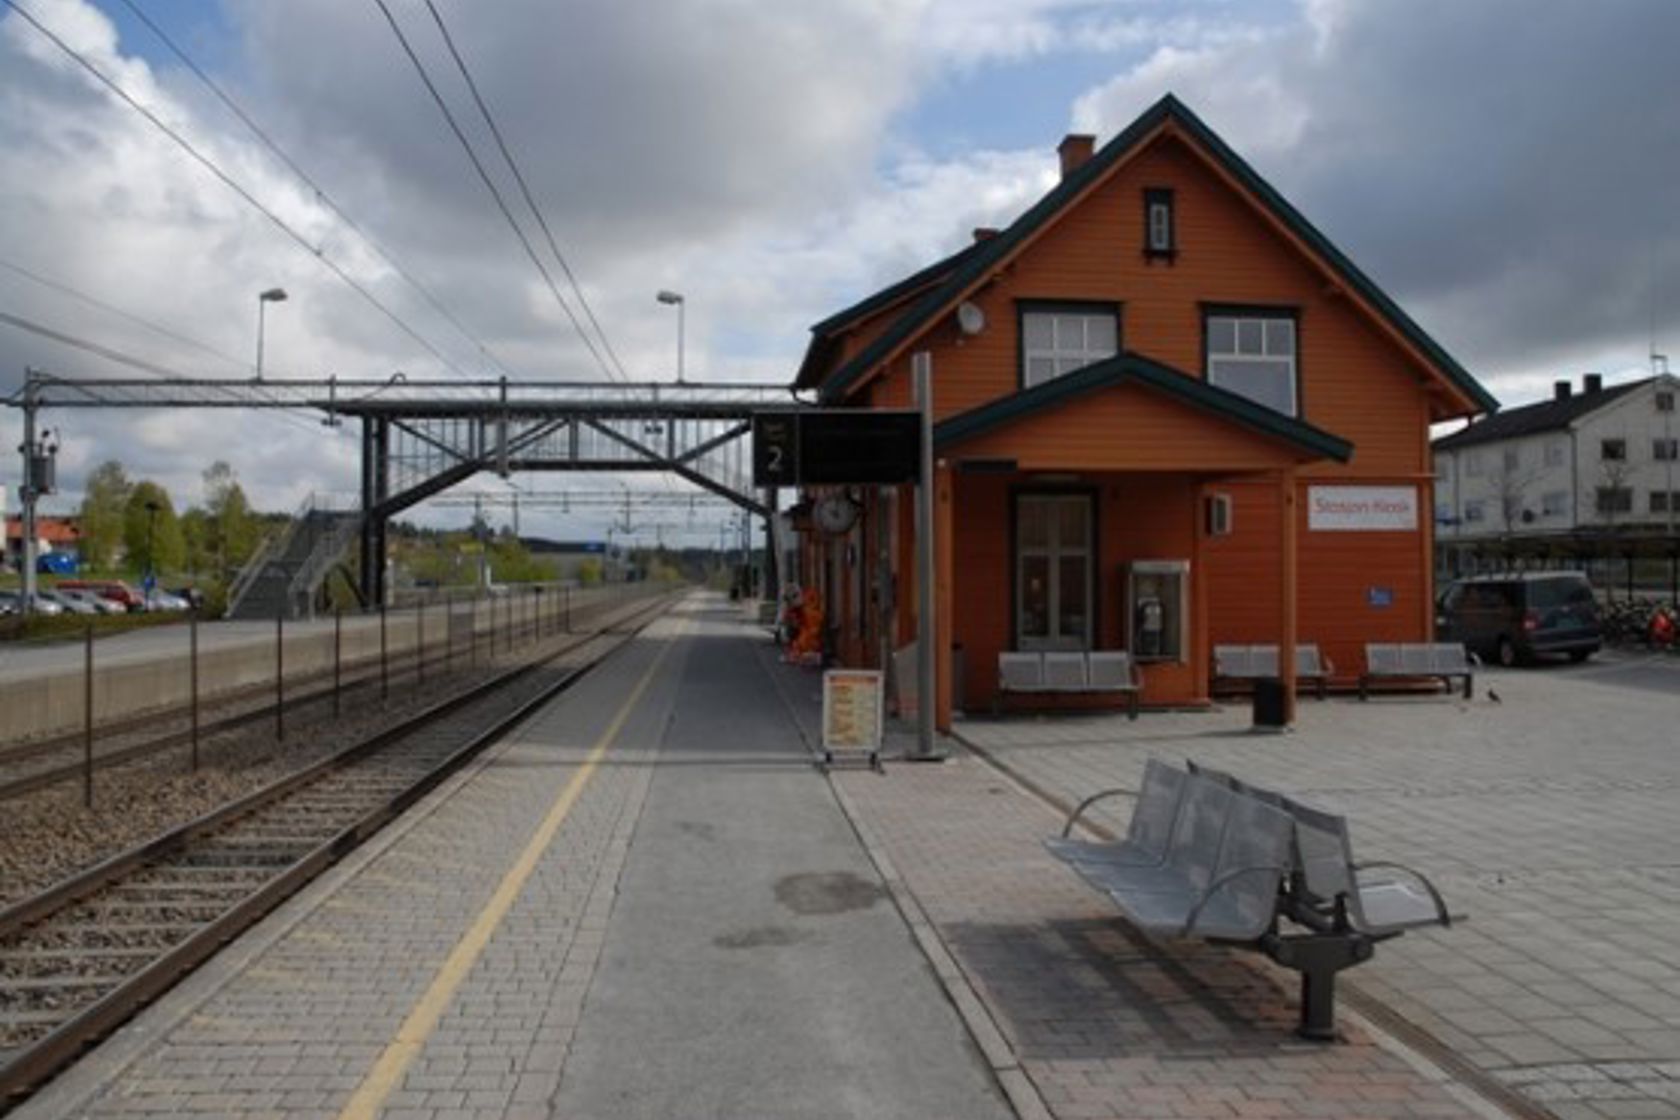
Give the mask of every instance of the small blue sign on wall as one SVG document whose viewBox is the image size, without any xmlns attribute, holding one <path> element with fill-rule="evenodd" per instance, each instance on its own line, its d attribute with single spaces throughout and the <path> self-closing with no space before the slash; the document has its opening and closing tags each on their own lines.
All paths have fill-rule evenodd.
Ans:
<svg viewBox="0 0 1680 1120">
<path fill-rule="evenodd" d="M 1368 605 L 1373 608 L 1390 608 L 1393 604 L 1393 591 L 1392 587 L 1372 586 L 1367 589 Z"/>
</svg>

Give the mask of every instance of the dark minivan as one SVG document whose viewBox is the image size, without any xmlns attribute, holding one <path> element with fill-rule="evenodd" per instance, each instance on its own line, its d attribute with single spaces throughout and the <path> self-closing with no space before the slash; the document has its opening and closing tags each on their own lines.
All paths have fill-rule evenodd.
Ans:
<svg viewBox="0 0 1680 1120">
<path fill-rule="evenodd" d="M 1473 577 L 1453 582 L 1440 595 L 1437 614 L 1437 635 L 1441 640 L 1459 641 L 1484 658 L 1508 666 L 1532 660 L 1536 654 L 1567 654 L 1573 661 L 1583 661 L 1601 648 L 1602 639 L 1599 608 L 1592 588 L 1584 573 L 1573 571 L 1550 571 Z"/>
</svg>

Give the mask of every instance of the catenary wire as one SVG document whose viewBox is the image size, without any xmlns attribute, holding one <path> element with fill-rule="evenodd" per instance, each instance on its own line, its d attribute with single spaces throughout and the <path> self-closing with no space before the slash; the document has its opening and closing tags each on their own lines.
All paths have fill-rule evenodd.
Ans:
<svg viewBox="0 0 1680 1120">
<path fill-rule="evenodd" d="M 430 75 L 391 11 L 385 0 L 374 0 L 406 55 L 490 194 L 499 210 L 544 280 L 548 288 L 608 380 L 613 380 L 614 373 L 566 300 L 526 234 L 519 224 Z"/>
<path fill-rule="evenodd" d="M 256 121 L 163 30 L 142 10 L 135 0 L 121 1 L 216 97 L 278 159 L 349 229 L 355 233 L 438 313 L 478 349 L 485 358 L 504 373 L 514 377 L 513 371 L 495 355 L 493 351 L 442 303 L 440 299 L 351 217 L 345 209 L 275 141 L 265 129 Z"/>
<path fill-rule="evenodd" d="M 15 0 L 0 0 L 108 89 L 171 139 L 197 162 L 306 251 L 441 363 L 461 377 L 470 380 L 470 376 L 341 267 L 287 222 L 259 200 L 183 136 L 133 97 L 120 85 L 38 20 L 30 11 Z"/>
<path fill-rule="evenodd" d="M 139 358 L 116 349 L 45 325 L 30 319 L 0 310 L 0 323 L 97 356 L 114 363 L 131 367 L 164 379 L 182 380 L 190 379 L 188 375 L 176 369 Z M 319 427 L 290 413 L 300 413 L 305 410 L 283 407 L 276 417 L 297 426 L 313 435 L 319 435 Z"/>
<path fill-rule="evenodd" d="M 587 299 L 569 263 L 560 248 L 519 167 L 450 32 L 433 0 L 424 1 L 504 160 L 507 164 L 527 205 L 543 234 L 547 243 L 619 375 L 627 382 L 630 378 Z"/>
</svg>

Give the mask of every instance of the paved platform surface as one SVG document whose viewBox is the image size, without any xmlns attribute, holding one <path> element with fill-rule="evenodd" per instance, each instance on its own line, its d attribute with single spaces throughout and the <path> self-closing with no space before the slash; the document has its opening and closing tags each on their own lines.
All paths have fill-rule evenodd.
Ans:
<svg viewBox="0 0 1680 1120">
<path fill-rule="evenodd" d="M 226 1117 L 930 1117 L 1004 1118 L 1011 1114 L 997 1083 L 881 886 L 825 781 L 815 772 L 726 604 L 719 598 L 692 600 L 584 680 L 516 734 L 126 1027 L 18 1111 L 17 1117 L 199 1115 Z"/>
<path fill-rule="evenodd" d="M 1252 734 L 1241 702 L 1207 714 L 1146 715 L 1133 725 L 1121 718 L 966 720 L 960 734 L 1032 786 L 1069 805 L 1100 787 L 1136 786 L 1147 757 L 1192 758 L 1349 815 L 1357 859 L 1396 859 L 1426 871 L 1470 921 L 1451 930 L 1416 932 L 1379 947 L 1375 961 L 1343 975 L 1343 986 L 1378 1002 L 1485 1075 L 1563 1120 L 1680 1116 L 1680 683 L 1680 665 L 1663 658 L 1608 659 L 1581 666 L 1488 672 L 1478 677 L 1476 697 L 1302 701 L 1294 734 Z M 1104 823 L 1123 828 L 1124 802 Z"/>
<path fill-rule="evenodd" d="M 778 664 L 765 637 L 714 596 L 675 614 L 126 1028 L 20 1110 L 17 1116 L 755 1117 L 1478 1117 L 1550 1114 L 1559 1118 L 1680 1117 L 1679 866 L 1676 862 L 1674 695 L 1572 674 L 1491 674 L 1476 698 L 1305 702 L 1297 734 L 1251 735 L 1244 706 L 1197 714 L 966 721 L 952 761 L 819 775 L 808 764 L 821 693 L 817 675 Z M 1407 934 L 1343 980 L 1343 1044 L 1320 1047 L 1295 1040 L 1293 978 L 1251 955 L 1192 943 L 1164 948 L 1130 934 L 1104 902 L 1041 848 L 1061 820 L 1053 802 L 1136 779 L 1149 755 L 1198 758 L 1351 813 L 1359 854 L 1422 865 L 1472 921 L 1448 931 Z"/>
</svg>

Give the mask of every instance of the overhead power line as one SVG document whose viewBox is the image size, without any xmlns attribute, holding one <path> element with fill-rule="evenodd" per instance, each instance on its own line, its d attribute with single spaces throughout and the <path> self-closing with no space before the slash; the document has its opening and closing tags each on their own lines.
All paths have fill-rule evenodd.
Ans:
<svg viewBox="0 0 1680 1120">
<path fill-rule="evenodd" d="M 137 369 L 157 377 L 169 379 L 182 379 L 187 376 L 177 370 L 67 332 L 61 331 L 24 317 L 0 310 L 0 322 L 7 325 L 94 355 L 115 363 Z M 319 435 L 319 428 L 294 416 L 282 414 L 279 418 L 301 427 L 313 435 Z M 144 321 L 122 312 L 117 312 L 145 325 Z M 206 349 L 203 345 L 183 340 Z"/>
<path fill-rule="evenodd" d="M 399 261 L 362 227 L 264 129 L 161 28 L 132 0 L 121 1 L 246 127 L 260 142 L 300 180 L 312 190 L 317 198 L 348 228 L 356 234 L 436 311 L 453 326 L 492 364 L 511 377 L 515 375 L 490 349 L 488 345 L 460 321 L 426 285 L 402 266 Z"/>
<path fill-rule="evenodd" d="M 183 136 L 137 100 L 120 85 L 38 20 L 30 11 L 15 0 L 0 0 L 109 90 L 177 144 L 192 158 L 337 276 L 343 282 L 441 363 L 462 378 L 471 377 L 302 234 L 259 200 Z"/>
<path fill-rule="evenodd" d="M 587 299 L 570 265 L 562 252 L 469 69 L 457 48 L 452 36 L 433 0 L 424 0 L 450 53 L 520 190 L 522 195 L 585 313 L 620 376 L 629 381 L 629 376 Z"/>
<path fill-rule="evenodd" d="M 546 285 L 608 380 L 614 380 L 614 373 L 566 300 L 526 234 L 519 224 L 427 70 L 398 23 L 385 0 L 374 0 L 412 65 L 506 221 L 541 275 Z"/>
</svg>

